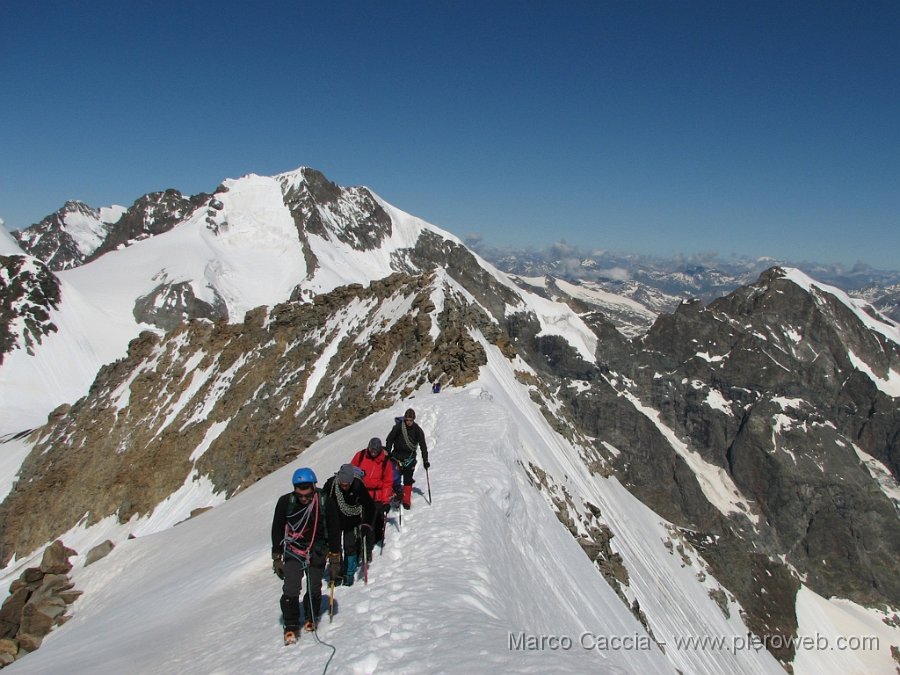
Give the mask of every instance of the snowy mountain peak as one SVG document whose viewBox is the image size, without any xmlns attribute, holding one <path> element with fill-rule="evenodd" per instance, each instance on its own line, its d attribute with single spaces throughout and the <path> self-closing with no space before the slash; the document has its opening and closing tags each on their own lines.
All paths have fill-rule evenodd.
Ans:
<svg viewBox="0 0 900 675">
<path fill-rule="evenodd" d="M 13 234 L 22 249 L 44 261 L 51 269 L 58 270 L 70 268 L 80 264 L 92 254 L 104 241 L 108 233 L 108 223 L 104 221 L 99 211 L 79 201 L 67 201 L 63 207 L 37 224 Z"/>
<path fill-rule="evenodd" d="M 273 177 L 278 181 L 291 187 L 296 187 L 303 183 L 309 181 L 314 183 L 324 181 L 329 182 L 321 172 L 310 167 L 302 166 L 295 169 L 277 174 Z"/>
</svg>

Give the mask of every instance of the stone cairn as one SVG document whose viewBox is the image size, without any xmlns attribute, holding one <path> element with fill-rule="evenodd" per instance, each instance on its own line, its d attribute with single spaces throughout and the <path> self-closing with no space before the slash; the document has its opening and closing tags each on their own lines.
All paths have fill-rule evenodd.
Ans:
<svg viewBox="0 0 900 675">
<path fill-rule="evenodd" d="M 45 549 L 40 566 L 25 569 L 18 579 L 11 584 L 9 596 L 0 608 L 0 668 L 39 648 L 43 639 L 54 627 L 62 624 L 72 617 L 66 613 L 69 606 L 81 595 L 81 591 L 73 590 L 74 585 L 67 576 L 72 567 L 67 558 L 77 553 L 58 540 Z"/>
</svg>

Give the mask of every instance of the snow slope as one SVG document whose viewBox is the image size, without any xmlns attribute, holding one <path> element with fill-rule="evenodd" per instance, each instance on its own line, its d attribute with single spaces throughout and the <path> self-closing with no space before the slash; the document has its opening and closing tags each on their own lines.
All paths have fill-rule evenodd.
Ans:
<svg viewBox="0 0 900 675">
<path fill-rule="evenodd" d="M 323 622 L 319 637 L 337 647 L 332 672 L 480 672 L 493 667 L 516 672 L 728 672 L 782 672 L 767 652 L 681 650 L 669 645 L 663 654 L 554 515 L 545 497 L 530 484 L 522 461 L 539 462 L 577 496 L 583 488 L 613 517 L 630 523 L 621 548 L 644 610 L 658 612 L 652 627 L 658 639 L 669 641 L 675 629 L 685 635 L 708 630 L 735 637 L 745 630 L 738 619 L 727 620 L 694 579 L 667 551 L 660 537 L 664 525 L 614 481 L 591 476 L 559 451 L 565 443 L 552 431 L 520 387 L 506 388 L 512 371 L 495 351 L 482 379 L 474 385 L 433 396 L 422 391 L 413 399 L 320 440 L 292 463 L 200 517 L 147 536 L 121 542 L 108 557 L 84 569 L 78 560 L 72 576 L 84 595 L 74 606 L 74 618 L 46 638 L 40 650 L 11 666 L 11 672 L 195 673 L 228 672 L 282 673 L 322 669 L 331 652 L 306 634 L 297 648 L 280 645 L 279 583 L 270 570 L 269 531 L 275 499 L 290 488 L 290 475 L 297 466 L 312 465 L 322 482 L 373 435 L 385 436 L 394 414 L 413 404 L 431 445 L 433 505 L 418 493 L 399 530 L 396 515 L 392 516 L 387 545 L 371 566 L 370 583 L 336 590 L 338 609 L 332 623 Z M 527 649 L 525 640 L 542 636 L 571 639 L 569 648 Z M 610 638 L 618 638 L 626 648 L 596 648 Z M 84 554 L 92 537 L 85 531 L 78 537 Z M 419 467 L 418 488 L 427 492 L 424 471 Z"/>
<path fill-rule="evenodd" d="M 42 337 L 40 345 L 35 349 L 37 356 L 32 356 L 22 349 L 15 350 L 7 355 L 0 369 L 0 434 L 16 432 L 45 424 L 48 413 L 62 403 L 73 402 L 84 395 L 102 365 L 124 355 L 128 341 L 136 336 L 134 321 L 111 313 L 88 298 L 75 286 L 62 279 L 60 289 L 61 300 L 58 309 L 50 311 L 51 320 L 58 330 Z"/>
<path fill-rule="evenodd" d="M 18 243 L 0 221 L 0 255 L 8 256 L 11 255 L 24 255 Z"/>
</svg>

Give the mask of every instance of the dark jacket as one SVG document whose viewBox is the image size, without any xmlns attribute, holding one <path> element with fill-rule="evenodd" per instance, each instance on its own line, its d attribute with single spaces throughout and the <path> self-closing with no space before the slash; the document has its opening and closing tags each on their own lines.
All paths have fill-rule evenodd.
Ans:
<svg viewBox="0 0 900 675">
<path fill-rule="evenodd" d="M 316 497 L 305 505 L 298 500 L 293 492 L 281 496 L 277 501 L 273 518 L 271 535 L 273 555 L 302 551 L 311 551 L 313 547 L 324 550 L 327 538 L 325 501 L 321 490 L 316 490 Z"/>
<path fill-rule="evenodd" d="M 334 553 L 342 551 L 342 533 L 363 524 L 370 525 L 374 524 L 375 504 L 363 483 L 359 478 L 355 478 L 346 492 L 342 491 L 338 485 L 335 477 L 330 477 L 324 486 L 326 519 L 329 547 L 329 551 Z M 337 493 L 340 492 L 342 499 L 348 510 L 354 510 L 359 507 L 359 514 L 346 513 L 342 508 Z"/>
<path fill-rule="evenodd" d="M 405 422 L 401 420 L 395 424 L 387 437 L 385 445 L 386 450 L 398 463 L 402 467 L 407 466 L 415 462 L 417 446 L 421 452 L 423 462 L 428 462 L 428 452 L 423 430 L 414 422 L 410 427 L 406 427 Z"/>
</svg>

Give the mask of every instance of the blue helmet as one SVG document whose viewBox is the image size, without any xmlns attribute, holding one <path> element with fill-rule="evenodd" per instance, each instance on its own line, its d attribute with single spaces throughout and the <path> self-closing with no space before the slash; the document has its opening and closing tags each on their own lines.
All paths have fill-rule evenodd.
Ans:
<svg viewBox="0 0 900 675">
<path fill-rule="evenodd" d="M 307 467 L 303 467 L 297 469 L 294 473 L 292 479 L 292 484 L 295 485 L 306 483 L 310 483 L 314 484 L 317 483 L 317 478 L 313 470 Z"/>
</svg>

